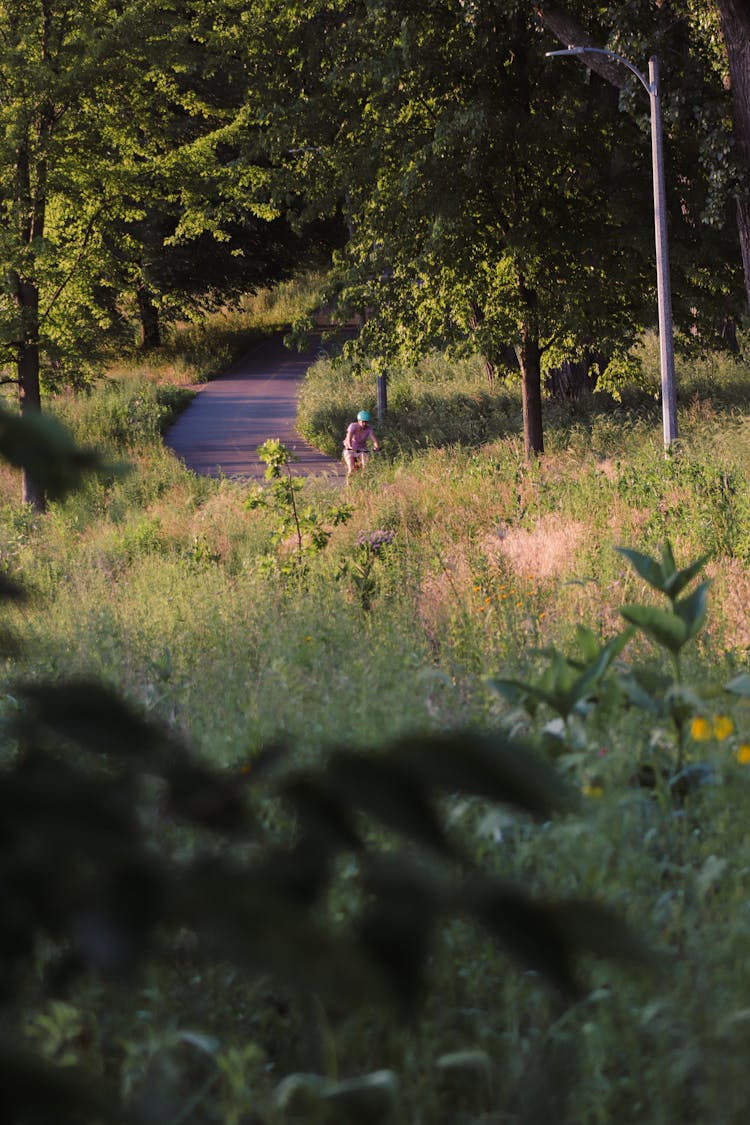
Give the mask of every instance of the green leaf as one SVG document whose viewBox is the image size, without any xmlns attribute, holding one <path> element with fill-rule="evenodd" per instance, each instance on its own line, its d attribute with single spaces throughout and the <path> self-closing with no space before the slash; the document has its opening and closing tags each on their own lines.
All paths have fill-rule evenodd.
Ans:
<svg viewBox="0 0 750 1125">
<path fill-rule="evenodd" d="M 736 695 L 741 696 L 746 698 L 750 698 L 750 673 L 740 673 L 729 681 L 725 686 L 726 690 Z"/>
<path fill-rule="evenodd" d="M 346 803 L 326 785 L 324 779 L 311 773 L 297 773 L 283 780 L 279 791 L 294 804 L 305 835 L 324 842 L 333 849 L 344 847 L 358 852 L 363 848 L 362 842 L 352 823 L 350 806 Z"/>
<path fill-rule="evenodd" d="M 425 784 L 451 792 L 459 792 L 514 806 L 532 815 L 546 819 L 557 812 L 575 805 L 575 796 L 558 772 L 546 761 L 524 744 L 498 735 L 480 735 L 473 732 L 458 732 L 454 734 L 427 738 L 409 738 L 398 741 L 391 751 L 404 766 L 415 773 Z"/>
<path fill-rule="evenodd" d="M 406 764 L 393 755 L 370 756 L 339 750 L 331 756 L 325 771 L 325 783 L 338 799 L 368 813 L 395 830 L 412 837 L 416 841 L 445 855 L 452 852 L 427 790 Z"/>
<path fill-rule="evenodd" d="M 676 655 L 688 640 L 690 635 L 685 621 L 671 611 L 640 605 L 629 605 L 620 608 L 620 612 L 627 621 L 636 626 L 654 641 Z"/>
<path fill-rule="evenodd" d="M 634 630 L 629 628 L 612 638 L 603 646 L 599 650 L 578 680 L 572 685 L 571 694 L 576 703 L 586 699 L 600 682 L 611 664 L 621 652 L 633 635 Z"/>
<path fill-rule="evenodd" d="M 668 582 L 674 579 L 677 573 L 677 569 L 671 545 L 668 540 L 664 542 L 662 549 L 662 562 L 661 567 L 664 580 Z"/>
<path fill-rule="evenodd" d="M 619 547 L 615 549 L 629 560 L 638 574 L 654 588 L 665 594 L 673 601 L 701 570 L 710 556 L 704 555 L 682 570 L 677 569 L 670 544 L 666 541 L 662 550 L 662 559 L 660 563 L 649 556 L 631 549 Z"/>
<path fill-rule="evenodd" d="M 633 675 L 628 675 L 623 677 L 621 684 L 627 700 L 634 705 L 656 716 L 662 716 L 666 711 L 661 697 L 652 693 Z"/>
<path fill-rule="evenodd" d="M 527 970 L 539 973 L 551 984 L 569 997 L 581 996 L 581 988 L 576 978 L 571 948 L 550 907 L 534 900 L 522 889 L 508 885 L 478 882 L 468 886 L 462 894 L 464 909 L 478 920 L 492 935 L 503 949 Z"/>
<path fill-rule="evenodd" d="M 542 701 L 537 693 L 532 691 L 530 685 L 522 681 L 508 678 L 487 677 L 485 682 L 489 688 L 502 698 L 514 706 L 522 706 L 533 718 L 536 712 L 538 703 Z"/>
<path fill-rule="evenodd" d="M 362 1077 L 336 1083 L 323 1092 L 322 1099 L 325 1104 L 325 1120 L 328 1125 L 350 1125 L 355 1122 L 359 1125 L 374 1125 L 395 1120 L 400 1090 L 398 1077 L 394 1071 L 382 1069 Z"/>
<path fill-rule="evenodd" d="M 405 1015 L 412 1015 L 424 993 L 425 977 L 432 949 L 437 919 L 442 906 L 441 889 L 432 875 L 403 856 L 391 856 L 370 860 L 364 870 L 364 885 L 370 901 L 357 927 L 358 943 L 367 956 L 373 959 L 391 987 L 393 999 Z"/>
<path fill-rule="evenodd" d="M 673 574 L 665 583 L 665 592 L 673 601 L 679 594 L 701 570 L 710 557 L 709 555 L 704 555 L 689 566 Z"/>
<path fill-rule="evenodd" d="M 569 900 L 550 904 L 548 908 L 557 925 L 571 948 L 581 953 L 589 953 L 599 957 L 618 960 L 632 964 L 653 965 L 661 960 L 627 923 L 620 913 L 605 905 L 586 900 Z"/>
<path fill-rule="evenodd" d="M 685 624 L 687 628 L 689 638 L 694 637 L 704 624 L 707 612 L 707 603 L 708 591 L 712 582 L 708 580 L 699 585 L 691 595 L 674 604 L 674 611 Z"/>
<path fill-rule="evenodd" d="M 587 664 L 596 659 L 600 650 L 600 644 L 599 639 L 593 630 L 579 623 L 576 629 L 575 639 L 578 647 L 582 654 L 584 662 Z"/>
<path fill-rule="evenodd" d="M 116 693 L 98 681 L 91 679 L 77 679 L 58 683 L 24 684 L 18 689 L 19 695 L 30 703 L 30 719 L 59 737 L 76 743 L 83 748 L 95 754 L 109 754 L 157 765 L 161 751 L 169 744 L 175 752 L 176 745 L 165 731 L 140 715 Z"/>
<path fill-rule="evenodd" d="M 656 559 L 630 548 L 618 547 L 614 548 L 629 561 L 639 575 L 651 586 L 661 592 L 665 592 L 665 578 L 662 566 Z"/>
<path fill-rule="evenodd" d="M 25 589 L 4 571 L 0 570 L 0 600 L 20 602 L 24 601 L 27 597 Z"/>
<path fill-rule="evenodd" d="M 576 972 L 577 960 L 583 953 L 623 961 L 630 964 L 653 965 L 658 960 L 654 954 L 626 923 L 622 916 L 608 907 L 586 900 L 542 902 L 532 899 L 524 889 L 508 884 L 492 883 L 479 880 L 461 892 L 465 908 L 482 922 L 513 957 L 528 968 L 540 973 L 551 983 L 570 996 L 581 995 Z"/>
<path fill-rule="evenodd" d="M 115 465 L 105 461 L 97 450 L 79 447 L 65 427 L 51 415 L 31 412 L 22 417 L 13 415 L 0 406 L 0 456 L 10 464 L 27 472 L 41 490 L 51 499 L 58 499 L 80 487 L 87 473 L 121 474 L 130 470 L 122 464 Z"/>
</svg>

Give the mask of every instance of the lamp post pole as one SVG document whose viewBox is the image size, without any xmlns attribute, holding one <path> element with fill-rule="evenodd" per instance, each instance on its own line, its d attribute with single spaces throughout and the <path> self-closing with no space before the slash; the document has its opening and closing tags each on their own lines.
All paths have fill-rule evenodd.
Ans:
<svg viewBox="0 0 750 1125">
<path fill-rule="evenodd" d="M 672 311 L 667 232 L 666 198 L 663 161 L 662 118 L 661 112 L 658 61 L 655 55 L 650 58 L 648 79 L 626 58 L 602 48 L 571 46 L 567 49 L 547 52 L 547 57 L 594 54 L 604 55 L 626 66 L 639 80 L 649 96 L 651 112 L 652 163 L 658 308 L 662 408 L 664 445 L 667 452 L 677 437 L 677 425 Z"/>
</svg>

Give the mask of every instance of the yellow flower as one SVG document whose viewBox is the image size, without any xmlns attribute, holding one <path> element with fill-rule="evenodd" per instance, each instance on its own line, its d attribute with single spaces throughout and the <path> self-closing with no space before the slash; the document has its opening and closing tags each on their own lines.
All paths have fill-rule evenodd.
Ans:
<svg viewBox="0 0 750 1125">
<path fill-rule="evenodd" d="M 735 756 L 738 763 L 742 765 L 746 765 L 750 764 L 750 744 L 746 743 L 743 743 L 737 748 Z"/>
<path fill-rule="evenodd" d="M 715 738 L 719 741 L 723 741 L 734 732 L 734 725 L 732 719 L 725 715 L 715 715 L 713 722 L 713 733 Z"/>
<path fill-rule="evenodd" d="M 603 787 L 596 784 L 587 784 L 582 789 L 583 795 L 590 798 L 601 798 L 603 795 Z"/>
<path fill-rule="evenodd" d="M 712 728 L 710 723 L 702 716 L 696 716 L 692 721 L 690 730 L 692 738 L 696 741 L 703 741 L 710 740 L 712 736 Z"/>
</svg>

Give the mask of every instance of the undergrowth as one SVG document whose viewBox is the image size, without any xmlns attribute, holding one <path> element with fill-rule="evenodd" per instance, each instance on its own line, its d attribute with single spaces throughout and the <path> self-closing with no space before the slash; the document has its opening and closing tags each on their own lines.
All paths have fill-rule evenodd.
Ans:
<svg viewBox="0 0 750 1125">
<path fill-rule="evenodd" d="M 563 823 L 533 825 L 475 799 L 445 798 L 450 828 L 491 870 L 521 880 L 537 877 L 550 895 L 592 896 L 616 906 L 652 945 L 670 954 L 660 978 L 602 965 L 587 966 L 586 997 L 568 1006 L 460 919 L 445 926 L 430 963 L 430 987 L 419 1031 L 403 1027 L 378 1008 L 306 1006 L 273 979 L 249 979 L 218 961 L 200 981 L 192 970 L 189 938 L 171 964 L 106 1001 L 93 980 L 55 1002 L 31 998 L 28 1032 L 50 1057 L 116 1073 L 126 1092 L 167 1073 L 175 1119 L 214 1122 L 285 1120 L 265 1108 L 285 1075 L 312 1072 L 338 1080 L 388 1070 L 398 1077 L 395 1120 L 428 1122 L 739 1123 L 746 1117 L 750 987 L 747 834 L 750 800 L 750 719 L 744 687 L 750 651 L 750 420 L 743 404 L 748 372 L 740 363 L 712 361 L 679 371 L 680 453 L 664 460 L 658 405 L 646 397 L 545 408 L 547 455 L 532 466 L 523 462 L 518 391 L 508 384 L 489 394 L 479 364 L 450 365 L 434 356 L 416 372 L 392 372 L 388 417 L 379 431 L 386 453 L 346 490 L 349 518 L 324 522 L 341 496 L 340 483 L 311 479 L 295 495 L 312 527 L 325 523 L 325 539 L 301 566 L 289 564 L 300 537 L 280 535 L 282 497 L 266 492 L 264 503 L 241 481 L 195 479 L 162 447 L 159 434 L 178 393 L 134 378 L 59 402 L 59 411 L 79 436 L 134 464 L 132 472 L 95 481 L 39 518 L 6 498 L 0 507 L 0 560 L 12 576 L 25 578 L 34 596 L 9 613 L 10 626 L 25 639 L 25 653 L 2 667 L 2 715 L 13 714 L 15 679 L 95 674 L 180 735 L 232 779 L 253 768 L 261 746 L 288 741 L 299 765 L 316 764 L 325 745 L 382 745 L 407 732 L 506 729 L 534 740 L 581 792 L 582 809 Z M 669 647 L 659 643 L 664 598 L 618 546 L 660 559 L 666 542 L 679 569 L 708 556 L 695 581 L 712 580 L 680 648 L 678 697 Z M 319 364 L 305 387 L 302 408 L 307 433 L 336 453 L 347 420 L 375 403 L 373 376 Z M 583 684 L 577 680 L 626 624 L 622 606 L 642 606 L 639 631 Z M 267 826 L 287 824 L 288 812 L 269 800 Z M 346 870 L 333 909 L 346 916 Z M 195 1078 L 190 1052 L 199 1052 L 206 1068 Z M 687 766 L 696 767 L 684 789 L 674 780 Z"/>
</svg>

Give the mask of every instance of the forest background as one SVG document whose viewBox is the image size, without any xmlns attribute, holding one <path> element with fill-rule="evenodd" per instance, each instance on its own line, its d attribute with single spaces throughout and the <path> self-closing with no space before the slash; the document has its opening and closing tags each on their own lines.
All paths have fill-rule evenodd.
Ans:
<svg viewBox="0 0 750 1125">
<path fill-rule="evenodd" d="M 5 1120 L 727 1121 L 745 1114 L 748 994 L 745 845 L 747 738 L 747 367 L 750 21 L 740 3 L 527 4 L 489 3 L 49 3 L 0 4 L 1 340 L 8 405 L 0 417 L 3 474 L 3 866 L 1 1086 Z M 318 481 L 294 488 L 272 443 L 267 488 L 193 479 L 163 448 L 161 434 L 195 381 L 215 375 L 262 330 L 308 331 L 321 307 L 333 324 L 364 319 L 358 339 L 310 373 L 300 408 L 304 432 L 332 450 L 353 408 L 374 405 L 374 376 L 389 372 L 384 461 L 344 499 Z M 674 308 L 679 352 L 680 448 L 666 462 L 659 442 L 649 125 L 641 87 L 618 68 L 545 58 L 559 38 L 661 63 Z M 310 284 L 267 289 L 315 268 Z"/>
</svg>

